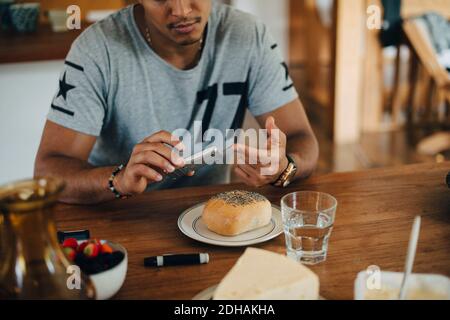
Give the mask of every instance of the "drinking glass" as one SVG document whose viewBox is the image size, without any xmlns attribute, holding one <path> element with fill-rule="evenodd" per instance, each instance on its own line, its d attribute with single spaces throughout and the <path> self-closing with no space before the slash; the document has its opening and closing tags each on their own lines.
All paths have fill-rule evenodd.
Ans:
<svg viewBox="0 0 450 320">
<path fill-rule="evenodd" d="M 325 261 L 327 254 L 329 238 L 333 227 L 337 205 L 337 200 L 332 196 L 326 193 L 310 191 L 302 191 L 288 194 L 281 199 L 282 216 L 285 236 L 286 240 L 287 256 L 301 263 L 312 265 Z"/>
</svg>

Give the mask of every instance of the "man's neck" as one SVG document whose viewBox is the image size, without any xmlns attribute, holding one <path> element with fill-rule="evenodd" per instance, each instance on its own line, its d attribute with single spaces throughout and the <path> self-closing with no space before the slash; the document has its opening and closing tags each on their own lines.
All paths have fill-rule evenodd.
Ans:
<svg viewBox="0 0 450 320">
<path fill-rule="evenodd" d="M 187 70 L 196 66 L 201 53 L 200 51 L 201 47 L 201 43 L 200 42 L 185 46 L 174 43 L 159 33 L 157 29 L 148 24 L 145 19 L 145 15 L 143 7 L 139 5 L 134 5 L 134 18 L 144 39 L 146 38 L 147 27 L 150 34 L 151 40 L 151 44 L 147 43 L 153 50 L 157 54 L 168 63 L 181 70 Z"/>
</svg>

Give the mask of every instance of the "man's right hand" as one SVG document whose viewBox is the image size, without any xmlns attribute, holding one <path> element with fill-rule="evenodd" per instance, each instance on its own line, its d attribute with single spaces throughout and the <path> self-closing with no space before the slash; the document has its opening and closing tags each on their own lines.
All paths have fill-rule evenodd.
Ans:
<svg viewBox="0 0 450 320">
<path fill-rule="evenodd" d="M 184 160 L 174 151 L 165 144 L 170 145 L 179 150 L 183 150 L 184 146 L 180 140 L 166 131 L 160 131 L 143 140 L 143 141 L 135 146 L 126 167 L 117 175 L 114 181 L 114 185 L 116 189 L 120 194 L 129 195 L 134 195 L 142 193 L 146 190 L 148 184 L 154 183 L 163 180 L 163 174 L 174 172 L 177 168 L 181 168 L 185 166 Z"/>
</svg>

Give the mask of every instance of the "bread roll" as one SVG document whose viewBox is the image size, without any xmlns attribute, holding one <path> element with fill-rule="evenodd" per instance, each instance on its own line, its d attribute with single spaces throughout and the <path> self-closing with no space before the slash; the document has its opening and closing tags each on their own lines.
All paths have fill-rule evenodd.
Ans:
<svg viewBox="0 0 450 320">
<path fill-rule="evenodd" d="M 271 221 L 272 211 L 270 202 L 263 196 L 257 193 L 237 190 L 235 191 L 221 193 L 211 198 L 206 204 L 202 214 L 202 220 L 210 230 L 221 235 L 228 236 L 233 236 L 265 226 Z"/>
</svg>

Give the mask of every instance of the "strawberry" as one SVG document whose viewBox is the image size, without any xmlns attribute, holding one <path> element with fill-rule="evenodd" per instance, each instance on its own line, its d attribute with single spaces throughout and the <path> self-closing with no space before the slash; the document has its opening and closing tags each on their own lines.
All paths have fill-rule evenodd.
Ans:
<svg viewBox="0 0 450 320">
<path fill-rule="evenodd" d="M 62 245 L 63 248 L 71 248 L 75 250 L 77 249 L 78 245 L 78 243 L 76 239 L 74 238 L 68 238 L 66 239 L 65 239 Z"/>
<path fill-rule="evenodd" d="M 63 251 L 66 256 L 70 261 L 74 261 L 76 255 L 76 251 L 71 247 L 65 247 L 64 246 Z"/>
<path fill-rule="evenodd" d="M 84 241 L 86 242 L 82 242 L 78 247 L 77 252 L 83 252 L 85 248 L 89 243 L 88 241 Z"/>
<path fill-rule="evenodd" d="M 94 258 L 98 255 L 99 251 L 99 246 L 93 243 L 90 243 L 84 248 L 83 252 L 86 257 L 90 258 Z"/>
<path fill-rule="evenodd" d="M 112 253 L 113 251 L 113 250 L 107 243 L 103 243 L 105 244 L 101 245 L 101 252 L 104 253 Z"/>
<path fill-rule="evenodd" d="M 101 240 L 96 239 L 92 239 L 88 241 L 90 242 L 88 243 L 90 243 L 94 244 L 97 248 L 98 249 L 98 253 L 101 253 L 102 245 L 100 241 Z"/>
</svg>

